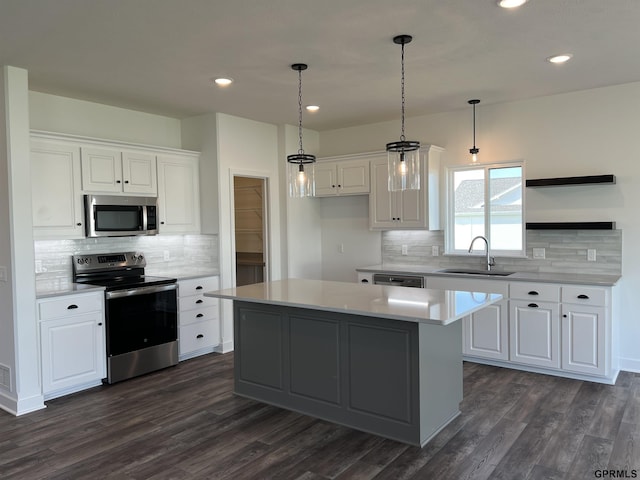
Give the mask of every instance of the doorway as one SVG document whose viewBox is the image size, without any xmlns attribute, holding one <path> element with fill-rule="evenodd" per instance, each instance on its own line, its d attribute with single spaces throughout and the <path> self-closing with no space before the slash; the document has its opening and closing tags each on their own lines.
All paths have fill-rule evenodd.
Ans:
<svg viewBox="0 0 640 480">
<path fill-rule="evenodd" d="M 266 225 L 265 204 L 266 179 L 262 178 L 241 176 L 234 176 L 235 251 L 236 255 L 236 286 L 264 282 L 267 265 Z"/>
</svg>

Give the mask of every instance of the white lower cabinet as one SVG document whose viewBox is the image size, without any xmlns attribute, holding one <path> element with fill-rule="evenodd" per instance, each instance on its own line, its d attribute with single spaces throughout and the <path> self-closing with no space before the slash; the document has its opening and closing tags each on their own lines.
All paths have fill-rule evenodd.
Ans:
<svg viewBox="0 0 640 480">
<path fill-rule="evenodd" d="M 508 309 L 508 283 L 497 281 L 470 279 L 463 279 L 439 277 L 426 277 L 426 287 L 431 288 L 453 290 L 467 290 L 475 292 L 474 295 L 482 295 L 486 293 L 499 293 L 503 295 L 504 300 L 489 306 L 462 319 L 463 325 L 463 355 L 499 360 L 509 360 Z"/>
<path fill-rule="evenodd" d="M 462 319 L 463 323 L 463 355 L 466 360 L 596 381 L 613 384 L 618 371 L 613 351 L 612 299 L 614 287 L 554 284 L 533 282 L 510 282 L 502 280 L 457 278 L 432 275 L 426 277 L 426 288 L 499 293 L 503 294 L 504 300 Z"/>
<path fill-rule="evenodd" d="M 49 399 L 99 385 L 106 374 L 106 353 L 104 315 L 104 295 L 102 291 L 89 293 L 70 295 L 37 300 L 41 356 L 42 387 L 44 398 Z"/>
<path fill-rule="evenodd" d="M 219 276 L 211 276 L 191 279 L 179 280 L 179 359 L 183 360 L 204 354 L 213 352 L 215 347 L 220 345 L 219 299 L 203 296 L 205 292 L 219 289 Z"/>
<path fill-rule="evenodd" d="M 560 367 L 560 328 L 558 304 L 549 302 L 533 302 L 513 299 L 510 303 L 510 354 L 509 359 L 513 362 L 556 369 Z"/>
</svg>

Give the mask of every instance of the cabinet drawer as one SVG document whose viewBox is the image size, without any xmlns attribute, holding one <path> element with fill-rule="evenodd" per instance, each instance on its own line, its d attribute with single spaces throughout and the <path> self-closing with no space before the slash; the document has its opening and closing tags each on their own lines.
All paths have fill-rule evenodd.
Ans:
<svg viewBox="0 0 640 480">
<path fill-rule="evenodd" d="M 101 311 L 103 308 L 103 292 L 90 294 L 80 295 L 72 295 L 60 297 L 55 299 L 47 300 L 43 299 L 38 301 L 39 317 L 40 320 L 45 320 L 83 314 L 90 312 Z"/>
<path fill-rule="evenodd" d="M 190 352 L 209 347 L 213 347 L 219 343 L 219 338 L 218 326 L 216 322 L 201 322 L 193 324 L 179 327 L 179 354 L 183 355 Z"/>
<path fill-rule="evenodd" d="M 193 309 L 200 309 L 206 307 L 217 307 L 220 301 L 216 298 L 210 297 L 206 297 L 202 294 L 198 295 L 194 295 L 186 297 L 180 297 L 178 300 L 179 307 L 179 311 L 181 312 Z"/>
<path fill-rule="evenodd" d="M 213 306 L 211 307 L 202 307 L 184 311 L 180 311 L 179 318 L 180 326 L 182 326 L 198 322 L 213 320 L 218 320 L 219 314 L 219 310 L 217 306 Z"/>
<path fill-rule="evenodd" d="M 181 297 L 199 294 L 209 291 L 216 290 L 219 288 L 219 279 L 216 275 L 211 277 L 205 277 L 185 280 L 181 280 L 178 282 L 179 286 L 179 296 Z"/>
<path fill-rule="evenodd" d="M 605 306 L 608 302 L 607 289 L 593 287 L 575 286 L 565 286 L 561 287 L 562 303 L 570 303 L 597 306 Z"/>
<path fill-rule="evenodd" d="M 537 283 L 513 282 L 510 285 L 510 298 L 515 299 L 535 300 L 536 301 L 559 302 L 560 296 L 560 287 L 557 285 Z"/>
</svg>

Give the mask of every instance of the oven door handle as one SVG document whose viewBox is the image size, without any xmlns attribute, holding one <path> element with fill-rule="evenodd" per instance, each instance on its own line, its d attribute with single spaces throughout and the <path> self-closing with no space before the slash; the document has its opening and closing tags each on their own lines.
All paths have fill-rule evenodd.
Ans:
<svg viewBox="0 0 640 480">
<path fill-rule="evenodd" d="M 151 294 L 160 292 L 173 290 L 177 290 L 177 283 L 161 285 L 152 286 L 140 287 L 128 289 L 118 290 L 106 292 L 105 299 L 110 299 L 133 296 L 140 295 Z"/>
</svg>

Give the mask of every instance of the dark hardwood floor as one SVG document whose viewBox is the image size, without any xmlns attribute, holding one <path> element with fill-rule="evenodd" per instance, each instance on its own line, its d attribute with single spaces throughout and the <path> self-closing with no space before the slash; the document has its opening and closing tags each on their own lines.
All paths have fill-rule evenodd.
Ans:
<svg viewBox="0 0 640 480">
<path fill-rule="evenodd" d="M 179 366 L 117 384 L 97 388 L 47 402 L 47 409 L 17 418 L 0 411 L 0 479 L 298 479 L 303 480 L 330 479 L 588 479 L 597 478 L 596 469 L 618 469 L 640 478 L 640 374 L 622 372 L 615 387 L 468 363 L 464 365 L 464 398 L 461 415 L 422 449 L 416 448 L 234 396 L 231 392 L 233 354 L 205 356 L 183 362 Z"/>
</svg>

